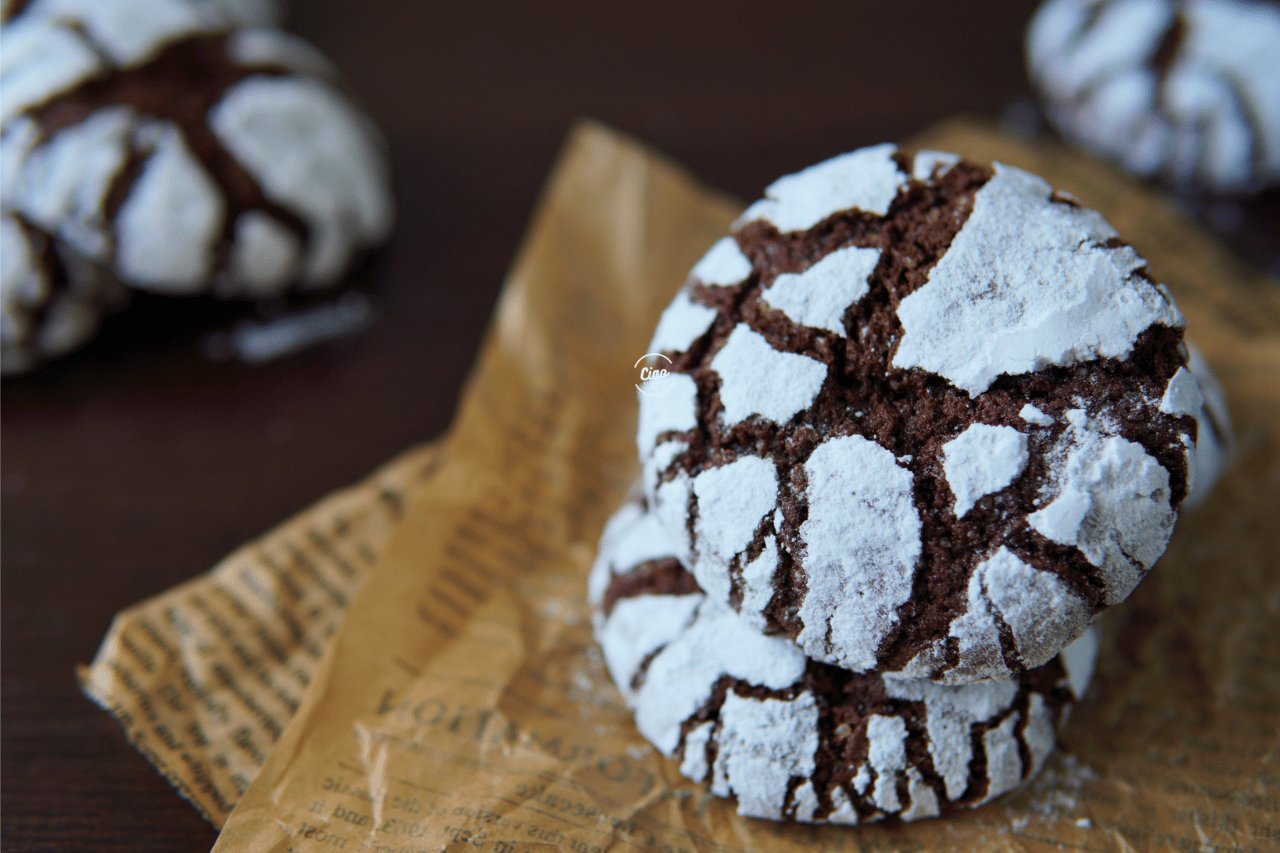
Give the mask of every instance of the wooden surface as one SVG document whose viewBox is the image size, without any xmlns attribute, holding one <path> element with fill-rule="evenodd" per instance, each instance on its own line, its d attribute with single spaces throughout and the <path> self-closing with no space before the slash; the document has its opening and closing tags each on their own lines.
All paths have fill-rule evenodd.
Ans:
<svg viewBox="0 0 1280 853">
<path fill-rule="evenodd" d="M 79 694 L 72 669 L 91 658 L 115 611 L 210 567 L 227 552 L 333 489 L 353 482 L 398 451 L 445 429 L 537 193 L 570 122 L 583 115 L 601 119 L 669 153 L 705 181 L 750 199 L 773 177 L 856 146 L 905 137 L 960 111 L 992 116 L 1028 94 L 1019 46 L 1030 3 L 946 4 L 810 4 L 786 14 L 780 4 L 439 4 L 418 0 L 295 0 L 291 25 L 334 58 L 389 139 L 400 217 L 393 243 L 355 277 L 377 300 L 381 319 L 363 335 L 260 367 L 207 361 L 201 353 L 206 334 L 273 307 L 143 299 L 113 319 L 87 349 L 3 386 L 2 820 L 0 841 L 6 851 L 206 850 L 216 834 L 126 742 L 115 722 Z"/>
</svg>

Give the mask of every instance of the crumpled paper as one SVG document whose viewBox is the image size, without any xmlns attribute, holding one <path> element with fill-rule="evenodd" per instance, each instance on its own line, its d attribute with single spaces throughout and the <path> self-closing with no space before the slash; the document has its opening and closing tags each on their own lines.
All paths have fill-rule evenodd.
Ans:
<svg viewBox="0 0 1280 853">
<path fill-rule="evenodd" d="M 355 593 L 367 579 L 411 492 L 427 482 L 441 452 L 433 443 L 404 452 L 356 486 L 332 494 L 255 541 L 242 546 L 208 572 L 117 614 L 92 664 L 78 669 L 84 692 L 115 717 L 134 746 L 215 826 L 221 827 L 293 716 L 332 635 L 336 632 Z"/>
<path fill-rule="evenodd" d="M 520 851 L 537 849 L 597 853 L 617 847 L 643 851 L 932 850 L 1264 851 L 1280 845 L 1280 532 L 1280 289 L 1251 272 L 1161 199 L 1103 167 L 1049 143 L 1027 143 L 972 123 L 952 121 L 910 143 L 1028 168 L 1098 209 L 1149 259 L 1155 276 L 1169 285 L 1188 319 L 1189 332 L 1223 381 L 1239 435 L 1237 462 L 1204 508 L 1184 514 L 1167 555 L 1126 604 L 1103 619 L 1103 651 L 1093 686 L 1062 734 L 1062 749 L 1027 790 L 947 819 L 846 828 L 785 825 L 736 817 L 734 805 L 689 782 L 638 735 L 592 640 L 583 587 L 600 529 L 637 473 L 633 436 L 639 360 L 660 312 L 699 256 L 724 233 L 741 206 L 702 187 L 661 158 L 595 124 L 576 128 L 553 175 L 509 280 L 441 461 L 411 502 L 316 671 L 301 705 L 228 821 L 214 850 Z"/>
</svg>

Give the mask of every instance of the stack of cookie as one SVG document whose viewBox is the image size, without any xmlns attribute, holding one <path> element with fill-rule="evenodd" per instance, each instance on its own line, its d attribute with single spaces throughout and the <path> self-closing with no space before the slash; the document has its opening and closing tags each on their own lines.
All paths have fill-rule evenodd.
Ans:
<svg viewBox="0 0 1280 853">
<path fill-rule="evenodd" d="M 642 387 L 638 435 L 643 472 L 640 491 L 606 527 L 589 589 L 604 657 L 644 736 L 718 796 L 735 796 L 742 816 L 851 824 L 892 816 L 910 821 L 985 802 L 1029 780 L 1054 748 L 1056 732 L 1089 681 L 1098 646 L 1090 625 L 1102 610 L 1125 599 L 1165 549 L 1180 505 L 1204 498 L 1222 464 L 1230 429 L 1220 391 L 1183 338 L 1184 317 L 1135 251 L 1095 212 L 1016 167 L 979 165 L 937 152 L 905 153 L 887 145 L 852 152 L 776 181 L 697 265 L 660 322 L 649 350 L 670 361 L 670 375 Z"/>
<path fill-rule="evenodd" d="M 318 289 L 336 283 L 359 253 L 387 237 L 394 215 L 381 139 L 366 116 L 346 97 L 336 69 L 307 42 L 265 24 L 279 16 L 276 0 L 32 0 L 4 5 L 0 139 L 0 335 L 4 373 L 18 372 L 73 348 L 93 334 L 103 307 L 131 289 L 183 296 L 203 293 L 236 298 L 272 297 L 290 288 Z"/>
</svg>

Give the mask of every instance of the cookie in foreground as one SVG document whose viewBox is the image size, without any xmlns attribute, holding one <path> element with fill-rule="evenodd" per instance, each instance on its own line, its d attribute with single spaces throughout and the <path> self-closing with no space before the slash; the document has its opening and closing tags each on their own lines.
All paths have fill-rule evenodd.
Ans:
<svg viewBox="0 0 1280 853">
<path fill-rule="evenodd" d="M 807 659 L 800 648 L 784 637 L 761 635 L 725 606 L 703 594 L 678 561 L 652 515 L 639 503 L 628 503 L 609 521 L 589 583 L 597 635 L 612 677 L 635 714 L 639 731 L 666 755 L 679 760 L 681 773 L 695 781 L 709 780 L 712 794 L 736 797 L 742 816 L 851 825 L 891 816 L 910 821 L 982 804 L 1023 784 L 1037 773 L 1055 746 L 1056 733 L 1091 676 L 1098 646 L 1091 631 L 1054 659 L 1011 680 L 948 686 L 925 680 L 856 673 Z"/>
<path fill-rule="evenodd" d="M 1105 609 L 1125 599 L 1167 547 L 1179 507 L 1195 485 L 1199 420 L 1207 411 L 1183 341 L 1184 317 L 1140 257 L 1100 215 L 1021 169 L 881 145 L 845 154 L 776 181 L 692 270 L 688 282 L 663 315 L 648 350 L 670 358 L 672 374 L 641 396 L 638 435 L 645 492 L 659 522 L 706 595 L 736 610 L 756 631 L 785 633 L 812 659 L 860 673 L 880 672 L 953 684 L 1014 677 L 1049 663 Z"/>
</svg>

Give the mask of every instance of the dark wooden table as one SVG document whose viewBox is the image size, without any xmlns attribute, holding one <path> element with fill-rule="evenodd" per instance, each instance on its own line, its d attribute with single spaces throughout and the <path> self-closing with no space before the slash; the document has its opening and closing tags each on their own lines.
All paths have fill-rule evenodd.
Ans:
<svg viewBox="0 0 1280 853">
<path fill-rule="evenodd" d="M 531 208 L 568 127 L 576 117 L 595 116 L 668 152 L 705 181 L 750 199 L 778 175 L 859 145 L 907 137 L 942 117 L 966 111 L 992 117 L 1028 94 L 1020 38 L 1032 6 L 1023 1 L 973 5 L 949 3 L 824 3 L 787 13 L 779 3 L 647 3 L 631 14 L 620 4 L 574 2 L 550 4 L 431 3 L 426 0 L 295 0 L 291 25 L 334 58 L 389 138 L 400 216 L 393 243 L 355 277 L 375 295 L 381 318 L 366 334 L 259 367 L 208 361 L 200 344 L 208 333 L 270 306 L 142 299 L 109 321 L 97 341 L 69 358 L 3 384 L 2 840 L 5 851 L 205 850 L 217 834 L 128 744 L 114 721 L 79 694 L 72 667 L 91 658 L 115 611 L 207 569 L 228 552 L 336 487 L 351 483 L 400 450 L 445 430 Z"/>
</svg>

